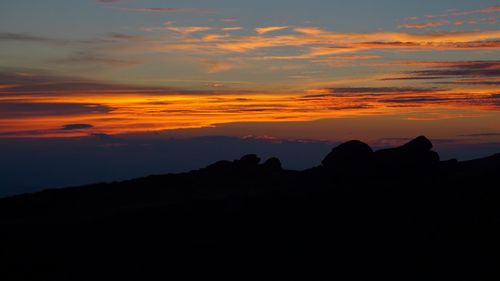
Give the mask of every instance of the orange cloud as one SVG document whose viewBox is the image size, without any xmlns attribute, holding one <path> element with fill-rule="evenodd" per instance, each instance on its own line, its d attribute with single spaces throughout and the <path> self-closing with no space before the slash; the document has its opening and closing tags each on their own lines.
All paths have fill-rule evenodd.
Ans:
<svg viewBox="0 0 500 281">
<path fill-rule="evenodd" d="M 216 124 L 242 122 L 307 121 L 328 118 L 372 116 L 407 114 L 414 112 L 433 112 L 433 119 L 442 116 L 453 119 L 452 110 L 499 111 L 499 96 L 495 88 L 454 88 L 450 89 L 413 87 L 374 87 L 312 88 L 308 93 L 268 91 L 255 92 L 233 91 L 212 91 L 200 92 L 166 88 L 157 90 L 123 85 L 112 85 L 99 84 L 89 81 L 79 81 L 76 85 L 67 83 L 73 79 L 44 76 L 3 76 L 24 85 L 21 89 L 11 88 L 1 89 L 4 94 L 0 100 L 0 111 L 3 122 L 0 126 L 0 135 L 4 137 L 33 135 L 40 136 L 72 136 L 93 133 L 115 134 L 120 133 L 164 130 L 182 128 L 196 128 L 212 126 Z M 68 124 L 92 124 L 83 130 L 60 130 Z M 32 88 L 37 88 L 41 85 L 46 85 L 45 91 L 39 92 L 24 91 L 30 88 L 30 83 Z M 224 87 L 223 83 L 213 83 L 214 89 Z M 471 62 L 469 68 L 478 67 Z"/>
<path fill-rule="evenodd" d="M 233 52 L 246 52 L 262 48 L 291 47 L 309 47 L 310 49 L 306 56 L 313 57 L 319 56 L 353 52 L 370 49 L 438 49 L 448 50 L 461 49 L 493 49 L 499 47 L 500 31 L 451 32 L 429 33 L 418 34 L 406 33 L 383 32 L 365 33 L 339 33 L 326 31 L 316 28 L 296 28 L 295 30 L 299 34 L 267 36 L 269 37 L 245 36 L 224 38 L 203 47 Z M 198 44 L 203 41 L 194 39 L 188 42 L 192 44 Z"/>
<path fill-rule="evenodd" d="M 315 27 L 297 27 L 299 28 L 295 28 L 294 31 L 305 34 L 310 35 L 318 35 L 324 33 L 324 31 L 319 28 Z"/>
<path fill-rule="evenodd" d="M 272 32 L 283 30 L 289 28 L 288 26 L 271 26 L 267 27 L 263 27 L 257 28 L 254 30 L 260 35 L 261 35 Z"/>
<path fill-rule="evenodd" d="M 242 62 L 235 60 L 224 60 L 204 59 L 199 62 L 202 64 L 207 68 L 207 72 L 210 73 L 218 73 L 227 71 L 238 68 L 242 66 Z"/>
<path fill-rule="evenodd" d="M 215 30 L 228 31 L 207 26 L 195 26 L 179 27 L 168 21 L 165 26 L 149 30 L 168 30 L 183 35 L 184 38 L 163 34 L 157 37 L 146 37 L 136 40 L 131 40 L 116 42 L 110 41 L 106 47 L 113 56 L 123 53 L 133 53 L 140 54 L 150 52 L 158 53 L 169 52 L 179 56 L 183 54 L 188 55 L 224 56 L 230 53 L 237 53 L 244 58 L 281 60 L 314 60 L 320 57 L 339 55 L 346 55 L 359 52 L 367 52 L 375 50 L 423 51 L 433 50 L 452 51 L 499 49 L 500 45 L 500 30 L 460 32 L 428 32 L 422 33 L 388 32 L 344 33 L 325 30 L 315 27 L 297 27 L 289 34 L 271 34 L 269 29 L 260 32 L 267 36 L 250 36 L 237 33 L 219 33 Z M 280 54 L 273 49 L 287 48 L 286 56 Z M 211 30 L 210 34 L 203 33 Z"/>
<path fill-rule="evenodd" d="M 177 27 L 169 26 L 164 29 L 171 31 L 185 35 L 187 35 L 198 32 L 208 31 L 212 29 L 211 27 L 197 26 Z"/>
<path fill-rule="evenodd" d="M 399 25 L 399 28 L 414 29 L 422 29 L 436 27 L 444 26 L 449 24 L 449 21 L 445 20 L 441 20 L 443 21 L 426 22 L 422 23 L 414 23 L 408 24 L 410 23 Z"/>
</svg>

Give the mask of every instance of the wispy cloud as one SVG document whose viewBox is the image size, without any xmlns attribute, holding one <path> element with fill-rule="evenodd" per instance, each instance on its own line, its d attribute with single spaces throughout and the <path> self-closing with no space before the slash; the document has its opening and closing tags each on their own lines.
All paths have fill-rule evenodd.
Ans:
<svg viewBox="0 0 500 281">
<path fill-rule="evenodd" d="M 151 13 L 179 13 L 200 14 L 212 14 L 216 13 L 216 11 L 209 9 L 198 8 L 188 7 L 156 7 L 136 8 L 123 8 L 121 7 L 116 9 L 132 12 Z"/>
<path fill-rule="evenodd" d="M 311 89 L 307 94 L 296 93 L 256 91 L 252 92 L 215 90 L 224 87 L 223 83 L 213 83 L 214 91 L 193 91 L 177 89 L 150 90 L 146 87 L 101 84 L 93 82 L 24 72 L 19 74 L 3 75 L 0 80 L 20 87 L 3 89 L 0 101 L 0 115 L 6 122 L 0 126 L 0 135 L 6 137 L 31 135 L 44 136 L 65 135 L 84 135 L 93 126 L 101 132 L 110 134 L 126 132 L 151 131 L 167 129 L 204 127 L 216 124 L 240 122 L 307 121 L 326 118 L 372 116 L 406 114 L 413 112 L 432 112 L 433 116 L 423 116 L 427 118 L 454 118 L 462 116 L 450 113 L 451 109 L 473 109 L 498 111 L 500 104 L 500 97 L 494 90 L 426 87 L 343 87 Z"/>
<path fill-rule="evenodd" d="M 70 137 L 76 136 L 89 135 L 99 137 L 104 137 L 105 134 L 93 133 L 88 134 L 91 129 L 96 128 L 90 124 L 74 124 L 65 124 L 59 127 L 49 127 L 41 129 L 17 129 L 10 131 L 6 131 L 0 130 L 0 137 L 14 138 L 33 137 L 47 137 L 54 136 L 59 137 L 63 136 Z"/>
<path fill-rule="evenodd" d="M 26 44 L 31 43 L 39 43 L 53 45 L 61 47 L 82 47 L 95 46 L 104 44 L 121 43 L 119 44 L 127 43 L 131 43 L 144 40 L 139 36 L 125 34 L 123 33 L 111 33 L 88 39 L 67 39 L 27 33 L 4 32 L 0 32 L 0 41 L 8 41 L 24 43 Z"/>
<path fill-rule="evenodd" d="M 167 26 L 165 29 L 170 31 L 178 33 L 184 35 L 188 35 L 194 33 L 208 31 L 212 29 L 211 27 L 201 26 L 187 26 L 183 27 Z"/>
<path fill-rule="evenodd" d="M 425 22 L 419 23 L 408 23 L 400 25 L 399 24 L 399 28 L 414 29 L 421 29 L 437 27 L 448 25 L 451 23 L 447 20 L 442 20 L 440 21 Z"/>
<path fill-rule="evenodd" d="M 476 14 L 488 14 L 500 12 L 500 5 L 494 5 L 496 6 L 492 6 L 480 9 L 464 11 L 456 11 L 449 13 L 449 15 L 456 16 L 462 16 Z"/>
<path fill-rule="evenodd" d="M 208 73 L 218 73 L 227 71 L 242 67 L 242 63 L 241 61 L 236 59 L 230 60 L 223 60 L 207 59 L 203 59 L 199 62 L 206 67 Z"/>
<path fill-rule="evenodd" d="M 5 118 L 11 118 L 15 115 L 16 119 L 24 118 L 28 118 L 42 116 L 63 116 L 80 115 L 101 114 L 110 112 L 110 108 L 101 104 L 93 103 L 73 103 L 63 102 L 59 103 L 41 102 L 19 101 L 0 101 L 0 117 Z"/>
<path fill-rule="evenodd" d="M 271 32 L 290 27 L 265 27 L 255 36 L 240 32 L 227 32 L 243 29 L 239 27 L 185 26 L 178 26 L 169 21 L 162 26 L 144 28 L 145 31 L 169 31 L 173 34 L 156 33 L 144 38 L 137 39 L 123 40 L 114 44 L 111 40 L 105 48 L 109 53 L 125 55 L 129 52 L 140 53 L 172 53 L 178 56 L 195 54 L 209 57 L 226 55 L 232 53 L 243 57 L 244 55 L 259 60 L 309 60 L 313 62 L 324 62 L 323 59 L 330 57 L 334 60 L 350 59 L 357 60 L 374 58 L 372 53 L 355 55 L 355 53 L 377 52 L 381 50 L 391 50 L 395 52 L 438 51 L 460 51 L 491 50 L 500 49 L 500 31 L 438 32 L 422 32 L 418 33 L 394 32 L 345 33 L 326 30 L 316 27 L 295 27 L 285 34 Z M 286 48 L 286 53 L 278 50 Z"/>
<path fill-rule="evenodd" d="M 90 124 L 67 124 L 62 126 L 61 130 L 66 131 L 77 130 L 81 130 L 93 128 L 94 126 Z"/>
<path fill-rule="evenodd" d="M 487 24 L 495 24 L 498 22 L 497 17 L 482 17 L 484 18 L 474 19 L 468 20 L 467 23 L 472 25 Z"/>
<path fill-rule="evenodd" d="M 463 135 L 459 135 L 459 137 L 493 137 L 500 136 L 500 132 L 485 132 L 485 133 L 467 134 Z"/>
<path fill-rule="evenodd" d="M 0 71 L 0 85 L 7 85 L 10 87 L 0 87 L 0 92 L 9 96 L 0 97 L 0 101 L 6 98 L 12 98 L 18 96 L 43 96 L 49 94 L 52 96 L 57 95 L 63 96 L 72 92 L 82 94 L 82 92 L 91 95 L 96 92 L 117 92 L 123 95 L 130 93 L 136 93 L 140 91 L 143 93 L 166 93 L 170 91 L 175 91 L 171 88 L 163 87 L 144 87 L 128 85 L 121 85 L 97 81 L 86 79 L 53 75 L 37 71 L 27 70 L 14 70 L 10 71 Z"/>
<path fill-rule="evenodd" d="M 428 69 L 404 72 L 402 76 L 381 79 L 384 80 L 434 80 L 452 79 L 452 82 L 448 81 L 445 83 L 453 83 L 477 85 L 483 84 L 486 85 L 497 85 L 500 81 L 500 61 L 458 61 L 454 62 L 446 61 L 423 61 L 421 62 L 408 62 L 403 64 L 422 67 L 426 67 Z"/>
<path fill-rule="evenodd" d="M 184 36 L 188 36 L 193 33 L 196 33 L 208 31 L 212 30 L 214 28 L 207 26 L 176 26 L 174 21 L 168 21 L 163 24 L 163 26 L 157 27 L 147 27 L 142 29 L 147 32 L 160 31 L 168 31 L 183 35 Z"/>
<path fill-rule="evenodd" d="M 67 64 L 86 65 L 90 64 L 97 65 L 103 65 L 117 67 L 127 67 L 138 64 L 138 62 L 129 60 L 114 58 L 110 54 L 103 55 L 105 54 L 98 54 L 94 52 L 90 51 L 79 51 L 65 58 L 53 60 L 56 63 Z"/>
<path fill-rule="evenodd" d="M 430 88 L 408 87 L 370 87 L 352 88 L 349 87 L 345 88 L 332 88 L 312 89 L 309 94 L 302 97 L 304 99 L 318 102 L 322 101 L 326 103 L 332 102 L 338 102 L 369 105 L 375 108 L 387 110 L 394 107 L 416 108 L 424 106 L 434 108 L 444 106 L 463 108 L 481 108 L 485 110 L 491 110 L 496 111 L 500 108 L 499 97 L 491 94 L 491 92 L 475 91 L 460 89 Z"/>
<path fill-rule="evenodd" d="M 268 33 L 282 30 L 287 29 L 290 27 L 288 26 L 267 26 L 269 27 L 264 27 L 256 28 L 255 31 L 260 35 L 262 35 Z"/>
<path fill-rule="evenodd" d="M 494 5 L 496 6 L 491 6 L 479 9 L 467 10 L 463 10 L 451 9 L 444 12 L 438 14 L 434 14 L 426 15 L 425 18 L 431 19 L 438 18 L 442 18 L 449 17 L 447 18 L 460 17 L 464 17 L 474 15 L 484 15 L 496 13 L 500 12 L 500 5 Z M 417 17 L 409 17 L 404 20 L 416 20 L 419 18 Z"/>
<path fill-rule="evenodd" d="M 294 59 L 315 58 L 313 57 L 350 53 L 368 50 L 396 49 L 403 50 L 464 50 L 495 49 L 500 48 L 500 31 L 447 32 L 431 33 L 421 33 L 417 34 L 409 33 L 380 32 L 366 33 L 340 33 L 328 31 L 317 28 L 294 28 L 295 34 L 264 36 L 221 36 L 208 42 L 202 38 L 193 38 L 166 46 L 162 46 L 163 51 L 172 48 L 176 50 L 181 49 L 185 51 L 200 49 L 215 52 L 220 51 L 244 53 L 263 48 L 308 47 L 310 52 L 304 54 L 287 56 L 282 58 Z"/>
<path fill-rule="evenodd" d="M 64 45 L 70 43 L 70 41 L 61 39 L 54 38 L 35 35 L 23 33 L 5 32 L 0 32 L 0 41 L 10 41 L 27 42 L 42 43 L 60 45 Z"/>
<path fill-rule="evenodd" d="M 308 98 L 328 97 L 335 96 L 335 97 L 350 96 L 350 97 L 360 95 L 364 96 L 369 95 L 394 94 L 404 95 L 411 94 L 434 93 L 443 90 L 438 88 L 409 87 L 337 87 L 333 88 L 323 88 L 313 89 L 307 92 L 311 93 L 303 97 Z"/>
</svg>

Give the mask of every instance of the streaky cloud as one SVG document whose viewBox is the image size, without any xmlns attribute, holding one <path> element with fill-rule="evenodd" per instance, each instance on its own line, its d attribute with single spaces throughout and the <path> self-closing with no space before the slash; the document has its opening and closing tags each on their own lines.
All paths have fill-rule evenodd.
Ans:
<svg viewBox="0 0 500 281">
<path fill-rule="evenodd" d="M 72 102 L 74 103 L 62 102 L 53 103 L 47 102 L 13 101 L 0 101 L 0 117 L 5 118 L 11 118 L 15 116 L 17 118 L 23 118 L 45 116 L 61 116 L 82 115 L 101 114 L 110 112 L 111 108 L 107 106 L 96 103 L 93 104 L 89 103 L 80 103 Z"/>
<path fill-rule="evenodd" d="M 399 24 L 399 28 L 414 29 L 421 29 L 437 27 L 448 25 L 451 23 L 447 20 L 443 20 L 441 21 L 426 22 L 420 23 L 408 23 L 400 25 Z"/>
<path fill-rule="evenodd" d="M 190 7 L 148 7 L 144 8 L 117 8 L 124 11 L 134 12 L 147 13 L 177 13 L 198 14 L 212 14 L 217 13 L 213 10 L 209 9 L 196 8 Z"/>
<path fill-rule="evenodd" d="M 0 32 L 0 41 L 8 41 L 27 42 L 42 43 L 58 45 L 63 45 L 68 44 L 71 42 L 68 40 L 66 40 L 54 38 L 35 35 L 30 34 L 26 33 L 4 32 Z"/>
<path fill-rule="evenodd" d="M 89 124 L 66 124 L 60 129 L 64 131 L 78 130 L 89 129 L 94 127 L 93 125 Z"/>
<path fill-rule="evenodd" d="M 498 84 L 500 76 L 500 61 L 493 60 L 491 61 L 440 61 L 414 62 L 402 63 L 405 64 L 423 67 L 427 67 L 427 69 L 421 70 L 416 70 L 404 72 L 402 76 L 386 78 L 380 79 L 385 81 L 396 80 L 426 80 L 449 79 L 456 79 L 453 81 L 446 81 L 445 83 L 494 85 Z"/>
<path fill-rule="evenodd" d="M 260 35 L 261 35 L 272 32 L 288 29 L 290 27 L 288 26 L 269 26 L 265 27 L 260 27 L 255 29 L 256 32 Z"/>
</svg>

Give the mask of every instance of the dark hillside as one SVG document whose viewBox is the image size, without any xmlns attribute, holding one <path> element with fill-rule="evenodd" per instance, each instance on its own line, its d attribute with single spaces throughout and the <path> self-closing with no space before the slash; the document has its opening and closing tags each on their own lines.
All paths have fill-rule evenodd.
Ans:
<svg viewBox="0 0 500 281">
<path fill-rule="evenodd" d="M 467 162 L 441 161 L 427 138 L 420 137 L 400 147 L 375 152 L 367 145 L 356 140 L 335 147 L 319 166 L 303 171 L 283 171 L 279 159 L 273 158 L 263 162 L 255 155 L 248 155 L 236 161 L 220 161 L 203 169 L 183 174 L 154 176 L 123 182 L 44 191 L 0 200 L 0 275 L 2 280 L 164 280 L 228 279 L 233 280 L 373 280 L 499 280 L 500 274 L 500 192 L 497 185 L 500 172 L 500 154 Z"/>
</svg>

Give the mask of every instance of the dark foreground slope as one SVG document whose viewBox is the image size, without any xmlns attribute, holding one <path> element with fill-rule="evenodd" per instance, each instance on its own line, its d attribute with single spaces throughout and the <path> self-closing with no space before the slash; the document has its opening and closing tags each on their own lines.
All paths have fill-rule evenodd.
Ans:
<svg viewBox="0 0 500 281">
<path fill-rule="evenodd" d="M 0 280 L 185 280 L 200 279 L 269 280 L 495 280 L 500 279 L 500 191 L 497 185 L 500 168 L 500 153 L 488 158 L 465 162 L 449 161 L 441 162 L 426 138 L 420 137 L 401 147 L 374 152 L 368 145 L 358 141 L 352 141 L 336 147 L 324 160 L 320 166 L 301 172 L 283 170 L 278 159 L 271 159 L 261 164 L 256 155 L 248 155 L 234 162 L 223 161 L 190 173 L 149 177 L 125 182 L 47 191 L 0 200 Z"/>
</svg>

